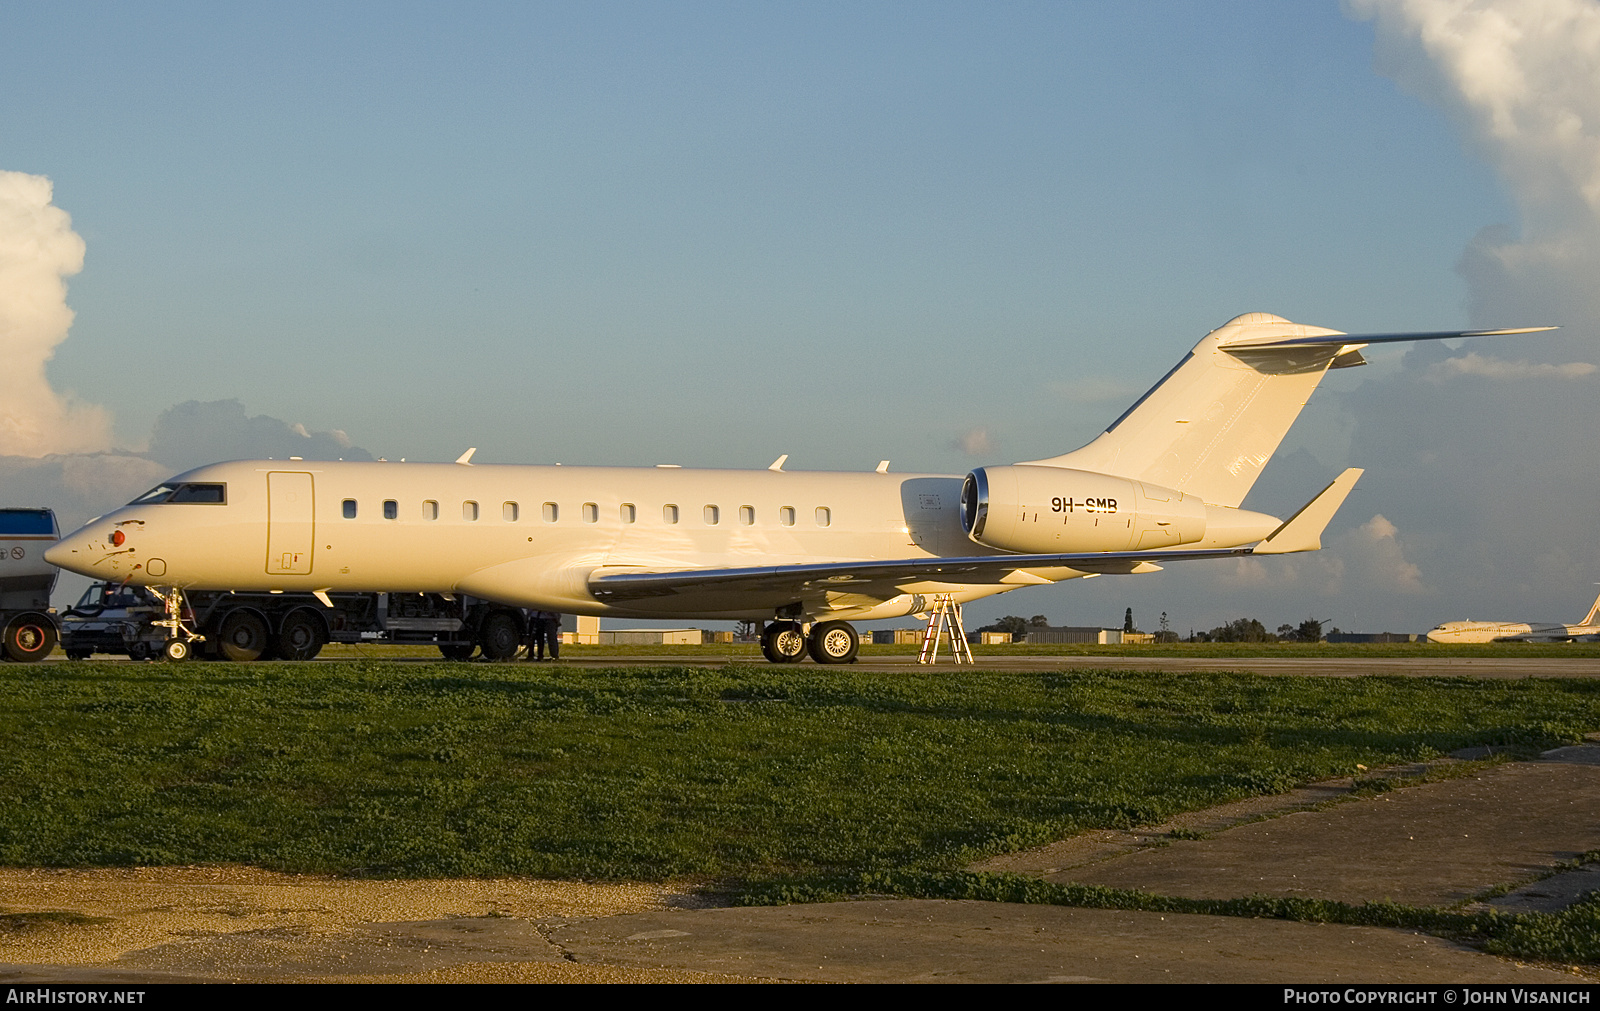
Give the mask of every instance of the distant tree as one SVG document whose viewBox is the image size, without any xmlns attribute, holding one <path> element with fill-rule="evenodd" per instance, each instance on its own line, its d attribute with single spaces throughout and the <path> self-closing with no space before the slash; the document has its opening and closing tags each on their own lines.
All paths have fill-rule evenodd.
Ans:
<svg viewBox="0 0 1600 1011">
<path fill-rule="evenodd" d="M 1171 630 L 1167 613 L 1161 612 L 1159 630 L 1155 633 L 1155 637 L 1154 641 L 1158 643 L 1174 643 L 1179 641 L 1179 636 Z"/>
<path fill-rule="evenodd" d="M 1295 634 L 1299 642 L 1313 643 L 1322 641 L 1323 635 L 1322 626 L 1324 622 L 1307 617 L 1297 628 Z"/>
<path fill-rule="evenodd" d="M 1208 641 L 1256 643 L 1277 641 L 1277 636 L 1267 631 L 1259 620 L 1240 618 L 1211 630 Z"/>
<path fill-rule="evenodd" d="M 1124 632 L 1134 632 L 1135 630 L 1131 606 L 1125 610 L 1125 615 L 1123 629 Z"/>
<path fill-rule="evenodd" d="M 981 627 L 976 631 L 983 632 L 1005 632 L 1014 635 L 1025 634 L 1028 627 L 1027 620 L 1015 615 L 1007 615 L 992 623 Z"/>
<path fill-rule="evenodd" d="M 1041 614 L 1031 617 L 1028 623 L 1030 627 L 1043 628 L 1047 628 L 1050 624 L 1049 619 L 1045 616 Z"/>
</svg>

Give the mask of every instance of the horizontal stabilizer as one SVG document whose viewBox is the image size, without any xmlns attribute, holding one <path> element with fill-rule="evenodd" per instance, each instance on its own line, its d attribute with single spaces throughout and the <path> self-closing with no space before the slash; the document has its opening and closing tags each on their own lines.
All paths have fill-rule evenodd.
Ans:
<svg viewBox="0 0 1600 1011">
<path fill-rule="evenodd" d="M 1321 549 L 1321 535 L 1363 472 L 1360 468 L 1350 468 L 1345 471 L 1312 500 L 1253 549 L 1253 554 L 1270 554 L 1312 551 Z"/>
<path fill-rule="evenodd" d="M 1553 325 L 1536 327 L 1428 332 L 1355 334 L 1334 334 L 1306 337 L 1246 339 L 1219 344 L 1221 350 L 1260 350 L 1280 348 L 1330 347 L 1469 338 L 1530 333 L 1559 329 Z"/>
</svg>

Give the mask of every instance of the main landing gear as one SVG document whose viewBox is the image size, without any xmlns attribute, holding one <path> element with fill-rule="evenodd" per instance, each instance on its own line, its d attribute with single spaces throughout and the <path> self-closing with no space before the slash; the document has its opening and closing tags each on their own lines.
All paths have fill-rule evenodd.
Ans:
<svg viewBox="0 0 1600 1011">
<path fill-rule="evenodd" d="M 808 633 L 800 621 L 780 620 L 766 624 L 761 636 L 761 650 L 769 661 L 776 663 L 798 663 L 809 653 L 815 662 L 823 664 L 846 664 L 856 662 L 859 644 L 859 635 L 847 621 L 829 621 L 812 625 Z"/>
</svg>

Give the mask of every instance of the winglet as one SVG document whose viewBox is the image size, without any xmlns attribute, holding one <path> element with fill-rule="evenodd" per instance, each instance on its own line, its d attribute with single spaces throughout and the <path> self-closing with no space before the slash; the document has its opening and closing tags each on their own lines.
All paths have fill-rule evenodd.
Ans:
<svg viewBox="0 0 1600 1011">
<path fill-rule="evenodd" d="M 789 454 L 783 454 L 776 459 L 767 469 L 776 472 L 782 472 L 784 465 L 788 458 Z"/>
<path fill-rule="evenodd" d="M 1363 472 L 1359 467 L 1346 470 L 1320 493 L 1254 548 L 1252 555 L 1313 551 L 1321 548 L 1321 535 Z"/>
<path fill-rule="evenodd" d="M 461 465 L 471 466 L 470 462 L 471 458 L 476 451 L 476 446 L 464 452 L 454 463 Z"/>
</svg>

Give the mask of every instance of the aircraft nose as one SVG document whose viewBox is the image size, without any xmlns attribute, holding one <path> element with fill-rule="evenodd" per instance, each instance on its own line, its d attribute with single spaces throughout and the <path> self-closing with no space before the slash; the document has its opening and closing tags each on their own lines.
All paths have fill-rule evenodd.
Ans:
<svg viewBox="0 0 1600 1011">
<path fill-rule="evenodd" d="M 70 550 L 66 545 L 65 541 L 58 541 L 44 552 L 44 557 L 47 562 L 58 567 L 66 567 L 66 563 L 71 554 Z"/>
<path fill-rule="evenodd" d="M 94 539 L 89 525 L 63 537 L 45 551 L 44 557 L 47 562 L 60 568 L 86 575 L 95 575 L 92 565 L 104 552 L 94 550 Z"/>
</svg>

